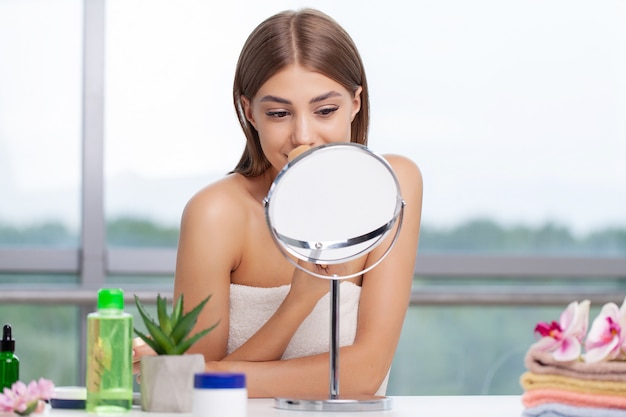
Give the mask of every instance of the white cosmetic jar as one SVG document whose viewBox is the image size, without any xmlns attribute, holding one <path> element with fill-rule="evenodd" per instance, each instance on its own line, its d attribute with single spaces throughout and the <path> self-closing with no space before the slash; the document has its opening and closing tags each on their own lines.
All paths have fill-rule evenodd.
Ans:
<svg viewBox="0 0 626 417">
<path fill-rule="evenodd" d="M 216 417 L 220 416 L 237 417 L 247 417 L 247 391 L 245 374 L 237 373 L 196 373 L 194 376 L 194 385 L 192 411 L 193 417 Z"/>
</svg>

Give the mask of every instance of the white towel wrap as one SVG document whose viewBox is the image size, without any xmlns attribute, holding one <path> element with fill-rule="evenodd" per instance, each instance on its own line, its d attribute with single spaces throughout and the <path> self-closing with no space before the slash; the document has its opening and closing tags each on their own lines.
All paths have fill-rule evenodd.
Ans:
<svg viewBox="0 0 626 417">
<path fill-rule="evenodd" d="M 282 302 L 290 289 L 289 285 L 267 288 L 230 284 L 230 326 L 227 350 L 229 355 L 257 332 L 274 313 Z M 283 355 L 282 359 L 287 359 L 318 354 L 328 352 L 330 335 L 330 306 L 329 302 L 330 294 L 326 293 L 318 302 L 309 316 L 305 319 L 292 338 Z M 354 343 L 356 332 L 361 287 L 356 285 L 349 281 L 345 281 L 340 284 L 340 310 L 339 314 L 340 334 L 340 346 L 348 346 Z M 387 375 L 376 395 L 385 395 L 389 374 Z"/>
</svg>

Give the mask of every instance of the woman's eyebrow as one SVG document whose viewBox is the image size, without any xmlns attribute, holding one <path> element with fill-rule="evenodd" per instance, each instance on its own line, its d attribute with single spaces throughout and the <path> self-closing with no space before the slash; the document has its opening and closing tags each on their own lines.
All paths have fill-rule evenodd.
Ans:
<svg viewBox="0 0 626 417">
<path fill-rule="evenodd" d="M 274 102 L 282 104 L 293 104 L 289 100 L 275 96 L 271 95 L 266 95 L 259 100 L 259 102 Z"/>
<path fill-rule="evenodd" d="M 342 95 L 338 92 L 333 90 L 313 98 L 309 101 L 310 105 L 327 99 L 333 97 L 338 97 Z M 293 103 L 286 99 L 272 95 L 267 95 L 260 98 L 259 102 L 272 102 L 289 105 Z"/>
<path fill-rule="evenodd" d="M 342 95 L 339 92 L 335 91 L 329 91 L 329 92 L 313 98 L 314 99 L 311 99 L 309 103 L 311 104 L 326 100 L 327 99 L 333 97 L 337 97 Z"/>
</svg>

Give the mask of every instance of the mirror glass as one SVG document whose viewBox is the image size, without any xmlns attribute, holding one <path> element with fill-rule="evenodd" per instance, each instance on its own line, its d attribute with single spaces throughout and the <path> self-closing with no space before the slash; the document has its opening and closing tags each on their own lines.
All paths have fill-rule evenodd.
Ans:
<svg viewBox="0 0 626 417">
<path fill-rule="evenodd" d="M 402 204 L 398 181 L 387 161 L 364 146 L 352 143 L 333 143 L 312 148 L 293 159 L 279 172 L 265 200 L 266 219 L 274 238 L 282 249 L 299 259 L 318 264 L 337 264 L 357 258 L 369 252 L 379 244 L 393 227 L 401 210 Z"/>
</svg>

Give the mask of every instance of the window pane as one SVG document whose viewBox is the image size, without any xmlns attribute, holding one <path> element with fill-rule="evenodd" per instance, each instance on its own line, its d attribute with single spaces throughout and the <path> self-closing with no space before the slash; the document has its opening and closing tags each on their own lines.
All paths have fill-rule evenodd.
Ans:
<svg viewBox="0 0 626 417">
<path fill-rule="evenodd" d="M 523 356 L 534 341 L 534 328 L 539 321 L 546 322 L 557 320 L 566 306 L 556 308 L 550 307 L 495 306 L 491 307 L 461 306 L 427 306 L 411 307 L 408 312 L 395 358 L 392 366 L 387 395 L 464 395 L 503 394 L 511 395 L 523 393 L 518 379 L 525 370 Z M 590 320 L 599 314 L 599 306 L 591 306 Z"/>
<path fill-rule="evenodd" d="M 78 385 L 80 381 L 79 376 L 79 308 L 72 306 L 62 306 L 0 303 L 0 325 L 12 324 L 12 334 L 15 341 L 15 353 L 18 357 L 20 362 L 20 380 L 26 383 L 43 377 L 52 380 L 57 386 Z"/>
<path fill-rule="evenodd" d="M 2 303 L 0 307 L 0 326 L 9 323 L 12 327 L 12 335 L 16 342 L 15 353 L 20 362 L 20 380 L 26 383 L 43 377 L 51 380 L 58 386 L 78 386 L 84 379 L 84 366 L 79 362 L 80 356 L 79 349 L 82 342 L 79 331 L 80 326 L 86 321 L 86 316 L 82 316 L 78 306 L 20 304 Z M 146 333 L 145 327 L 135 306 L 134 302 L 126 302 L 124 310 L 133 316 L 134 327 Z M 156 318 L 156 299 L 141 300 L 152 317 Z M 135 384 L 135 392 L 140 388 Z M 96 301 L 94 297 L 94 311 Z M 132 294 L 132 290 L 126 292 Z M 45 349 L 40 348 L 45 345 Z"/>
<path fill-rule="evenodd" d="M 31 245 L 76 246 L 79 223 L 80 150 L 82 103 L 82 2 L 78 0 L 26 1 L 0 1 L 0 127 L 0 246 Z"/>
<path fill-rule="evenodd" d="M 171 2 L 109 1 L 107 5 L 106 74 L 106 149 L 105 166 L 106 212 L 108 227 L 108 244 L 116 246 L 177 246 L 177 233 L 173 238 L 155 239 L 155 227 L 177 228 L 184 204 L 200 188 L 226 174 L 236 163 L 244 142 L 232 108 L 229 87 L 237 52 L 233 45 L 241 43 L 246 31 L 233 24 L 234 14 L 222 12 L 233 7 L 224 3 L 196 2 Z M 133 223 L 146 222 L 145 235 Z M 228 39 L 231 34 L 238 34 L 228 43 L 216 42 L 219 38 Z M 163 31 L 164 24 L 173 29 Z M 134 233 L 125 233 L 135 228 Z"/>
<path fill-rule="evenodd" d="M 372 104 L 371 148 L 376 151 L 404 153 L 420 164 L 425 178 L 423 250 L 524 253 L 588 253 L 624 256 L 626 252 L 626 163 L 626 9 L 620 0 L 601 2 L 556 0 L 548 2 L 478 0 L 470 2 L 450 0 L 438 2 L 367 3 L 320 1 L 314 5 L 334 17 L 351 33 L 361 51 L 368 73 Z M 306 6 L 305 2 L 280 2 L 269 5 L 246 1 L 220 3 L 174 2 L 109 1 L 107 19 L 107 213 L 110 221 L 126 214 L 176 227 L 185 201 L 198 189 L 233 168 L 244 142 L 232 108 L 230 90 L 234 66 L 243 40 L 257 23 L 278 10 Z M 518 235 L 515 245 L 489 240 L 490 227 Z M 462 246 L 451 237 L 436 242 L 437 237 L 477 226 L 483 227 L 471 231 Z"/>
<path fill-rule="evenodd" d="M 388 31 L 377 31 L 360 39 L 371 74 L 374 122 L 372 128 L 372 146 L 410 154 L 421 166 L 425 179 L 424 224 L 433 227 L 452 227 L 480 217 L 508 226 L 522 225 L 539 228 L 548 222 L 563 225 L 570 233 L 582 235 L 608 227 L 626 229 L 626 15 L 622 1 L 594 2 L 590 1 L 506 2 L 480 0 L 469 2 L 457 1 L 404 3 L 402 15 L 393 8 L 376 10 L 377 21 L 393 22 Z M 477 249 L 494 250 L 477 239 L 473 243 Z"/>
</svg>

